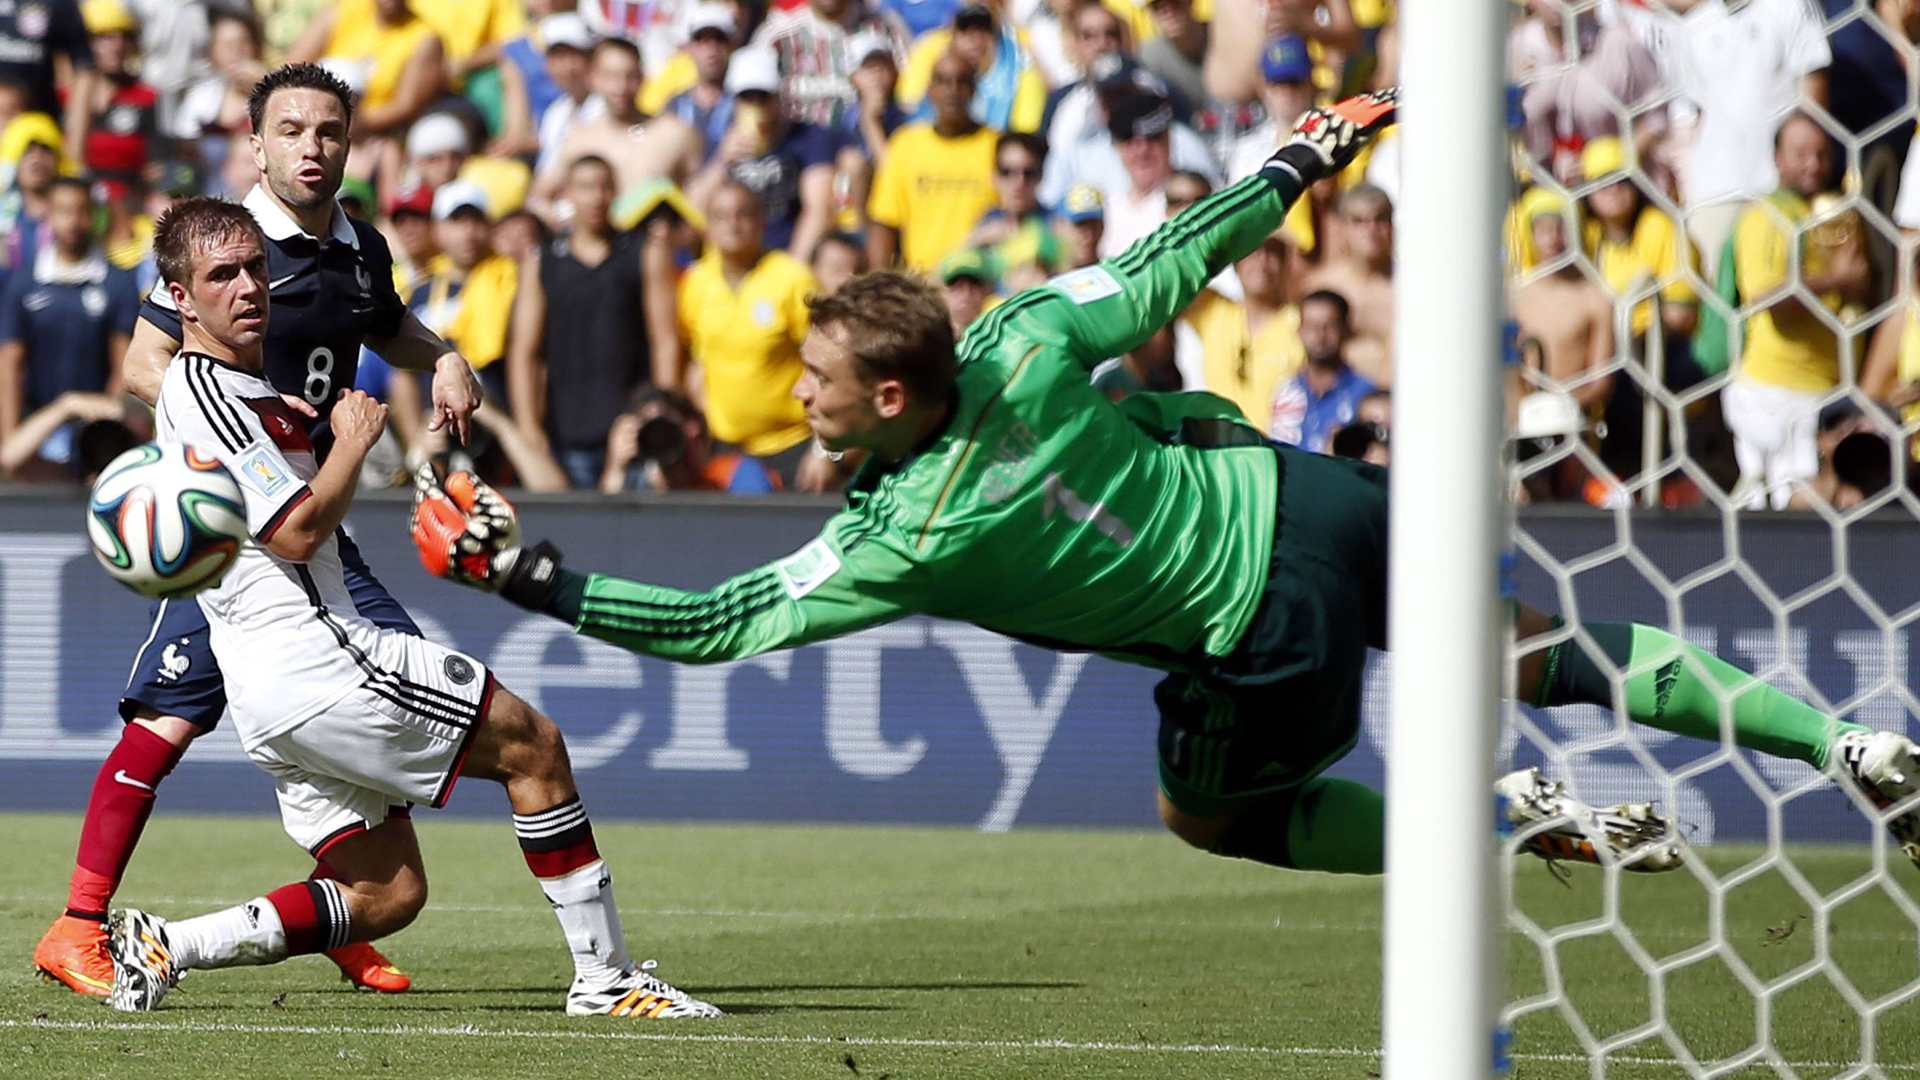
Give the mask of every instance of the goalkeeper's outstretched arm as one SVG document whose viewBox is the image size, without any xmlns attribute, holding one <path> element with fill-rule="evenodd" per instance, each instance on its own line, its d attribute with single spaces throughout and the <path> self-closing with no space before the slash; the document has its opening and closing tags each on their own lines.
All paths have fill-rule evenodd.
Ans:
<svg viewBox="0 0 1920 1080">
<path fill-rule="evenodd" d="M 1327 109 L 1310 110 L 1296 125 L 1293 137 L 1254 175 L 1202 200 L 1116 257 L 1060 277 L 1017 296 L 978 322 L 958 347 L 961 361 L 996 348 L 1007 330 L 1065 353 L 1087 369 L 1139 346 L 1180 314 L 1212 277 L 1254 250 L 1281 225 L 1289 208 L 1312 182 L 1343 169 L 1372 137 L 1392 123 L 1399 91 L 1391 89 L 1351 98 Z"/>
<path fill-rule="evenodd" d="M 638 653 L 686 663 L 730 661 L 843 635 L 921 611 L 919 579 L 912 558 L 860 512 L 848 509 L 829 520 L 819 537 L 791 555 L 738 575 L 706 591 L 676 589 L 597 573 L 580 574 L 562 568 L 560 552 L 549 541 L 521 548 L 513 507 L 470 473 L 451 474 L 443 486 L 424 465 L 415 475 L 416 497 L 411 531 L 424 566 L 431 574 L 498 592 L 506 600 L 565 621 L 574 631 Z"/>
</svg>

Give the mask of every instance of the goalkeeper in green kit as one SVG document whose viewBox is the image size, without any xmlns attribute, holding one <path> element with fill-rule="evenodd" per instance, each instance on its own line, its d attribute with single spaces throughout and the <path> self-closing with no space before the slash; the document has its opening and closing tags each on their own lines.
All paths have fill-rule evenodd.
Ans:
<svg viewBox="0 0 1920 1080">
<path fill-rule="evenodd" d="M 1267 239 L 1306 186 L 1341 169 L 1394 116 L 1395 90 L 1309 111 L 1259 173 L 1202 200 L 1119 256 L 1020 293 L 975 322 L 956 346 L 939 293 L 915 276 L 881 270 L 810 302 L 813 325 L 802 351 L 806 372 L 794 389 L 823 448 L 868 453 L 843 509 L 800 551 L 698 593 L 568 570 L 551 542 L 521 548 L 511 506 L 468 474 L 419 477 L 412 531 L 428 571 L 485 588 L 625 649 L 688 663 L 727 661 L 832 638 L 918 613 L 959 620 L 1049 648 L 1095 652 L 1168 672 L 1156 687 L 1161 819 L 1184 841 L 1218 854 L 1325 872 L 1378 873 L 1383 868 L 1384 808 L 1380 792 L 1321 774 L 1357 741 L 1366 649 L 1387 646 L 1388 492 L 1384 469 L 1274 446 L 1225 400 L 1206 393 L 1138 394 L 1114 404 L 1089 384 L 1089 371 L 1171 322 L 1213 276 Z M 1847 777 L 1882 808 L 1914 792 L 1920 764 L 1913 742 L 1832 719 L 1663 631 L 1642 625 L 1587 624 L 1600 656 L 1568 639 L 1520 658 L 1517 686 L 1536 705 L 1617 702 L 1639 723 L 1718 741 L 1726 701 L 1737 743 Z M 1499 782 L 1525 847 L 1543 856 L 1663 871 L 1681 863 L 1676 831 L 1645 804 L 1589 808 L 1531 769 Z M 1920 862 L 1920 813 L 1905 811 L 1887 823 Z M 1525 606 L 1515 612 L 1522 639 L 1550 633 L 1556 621 Z"/>
</svg>

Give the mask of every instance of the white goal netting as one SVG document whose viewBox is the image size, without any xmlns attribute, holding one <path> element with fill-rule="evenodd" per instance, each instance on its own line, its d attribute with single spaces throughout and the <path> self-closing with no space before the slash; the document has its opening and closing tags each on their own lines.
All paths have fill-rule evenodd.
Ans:
<svg viewBox="0 0 1920 1080">
<path fill-rule="evenodd" d="M 1920 614 L 1920 500 L 1914 496 L 1911 396 L 1920 371 L 1911 232 L 1901 174 L 1915 127 L 1913 3 L 1815 0 L 1537 2 L 1519 9 L 1509 46 L 1515 75 L 1515 207 L 1508 224 L 1515 340 L 1511 384 L 1514 582 L 1519 599 L 1562 614 L 1567 624 L 1544 640 L 1574 639 L 1601 656 L 1585 624 L 1634 621 L 1662 627 L 1832 714 L 1872 727 L 1918 734 L 1909 627 Z M 1728 715 L 1720 742 L 1684 739 L 1594 706 L 1545 711 L 1513 706 L 1501 730 L 1514 767 L 1537 764 L 1591 804 L 1652 800 L 1679 823 L 1688 865 L 1673 874 L 1577 873 L 1563 881 L 1526 856 L 1504 859 L 1506 1006 L 1516 1076 L 1920 1076 L 1920 873 L 1877 824 L 1881 813 L 1805 765 L 1735 748 Z"/>
</svg>

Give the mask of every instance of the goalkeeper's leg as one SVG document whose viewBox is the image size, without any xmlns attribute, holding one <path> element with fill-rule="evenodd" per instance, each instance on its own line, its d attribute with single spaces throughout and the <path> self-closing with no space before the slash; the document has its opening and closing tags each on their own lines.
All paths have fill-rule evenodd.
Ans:
<svg viewBox="0 0 1920 1080">
<path fill-rule="evenodd" d="M 1903 734 L 1876 731 L 1834 718 L 1764 683 L 1755 676 L 1658 628 L 1639 624 L 1587 623 L 1583 628 L 1602 654 L 1597 659 L 1573 638 L 1521 655 L 1517 683 L 1522 697 L 1538 707 L 1582 703 L 1615 706 L 1615 674 L 1619 677 L 1619 704 L 1633 721 L 1694 738 L 1720 742 L 1725 721 L 1737 746 L 1800 761 L 1848 780 L 1879 808 L 1902 807 L 1885 821 L 1909 857 L 1920 866 L 1920 809 L 1908 804 L 1920 781 L 1920 748 Z M 1554 631 L 1559 621 L 1524 605 L 1517 611 L 1517 632 L 1522 642 Z"/>
<path fill-rule="evenodd" d="M 1832 750 L 1847 732 L 1867 732 L 1865 727 L 1840 721 L 1770 686 L 1749 673 L 1658 628 L 1640 624 L 1587 622 L 1583 628 L 1602 652 L 1598 660 L 1572 638 L 1520 656 L 1517 685 L 1521 698 L 1537 706 L 1578 704 L 1616 705 L 1612 670 L 1621 676 L 1620 706 L 1633 721 L 1697 739 L 1720 741 L 1724 709 L 1736 744 L 1778 757 L 1792 758 L 1825 770 Z M 1516 630 L 1522 642 L 1553 631 L 1559 620 L 1522 605 L 1516 616 Z"/>
</svg>

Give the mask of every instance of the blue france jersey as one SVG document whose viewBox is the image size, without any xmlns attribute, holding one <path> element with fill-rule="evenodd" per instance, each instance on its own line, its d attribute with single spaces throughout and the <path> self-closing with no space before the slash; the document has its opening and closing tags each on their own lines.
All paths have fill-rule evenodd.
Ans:
<svg viewBox="0 0 1920 1080">
<path fill-rule="evenodd" d="M 354 387 L 361 346 L 369 339 L 384 340 L 399 332 L 406 309 L 393 287 L 391 253 L 383 236 L 372 226 L 351 218 L 336 206 L 328 236 L 319 240 L 307 234 L 257 185 L 243 201 L 266 235 L 271 306 L 265 345 L 265 376 L 278 392 L 300 396 L 315 408 L 324 422 L 339 391 Z M 180 318 L 162 282 L 149 293 L 139 315 L 178 341 L 182 338 Z"/>
</svg>

